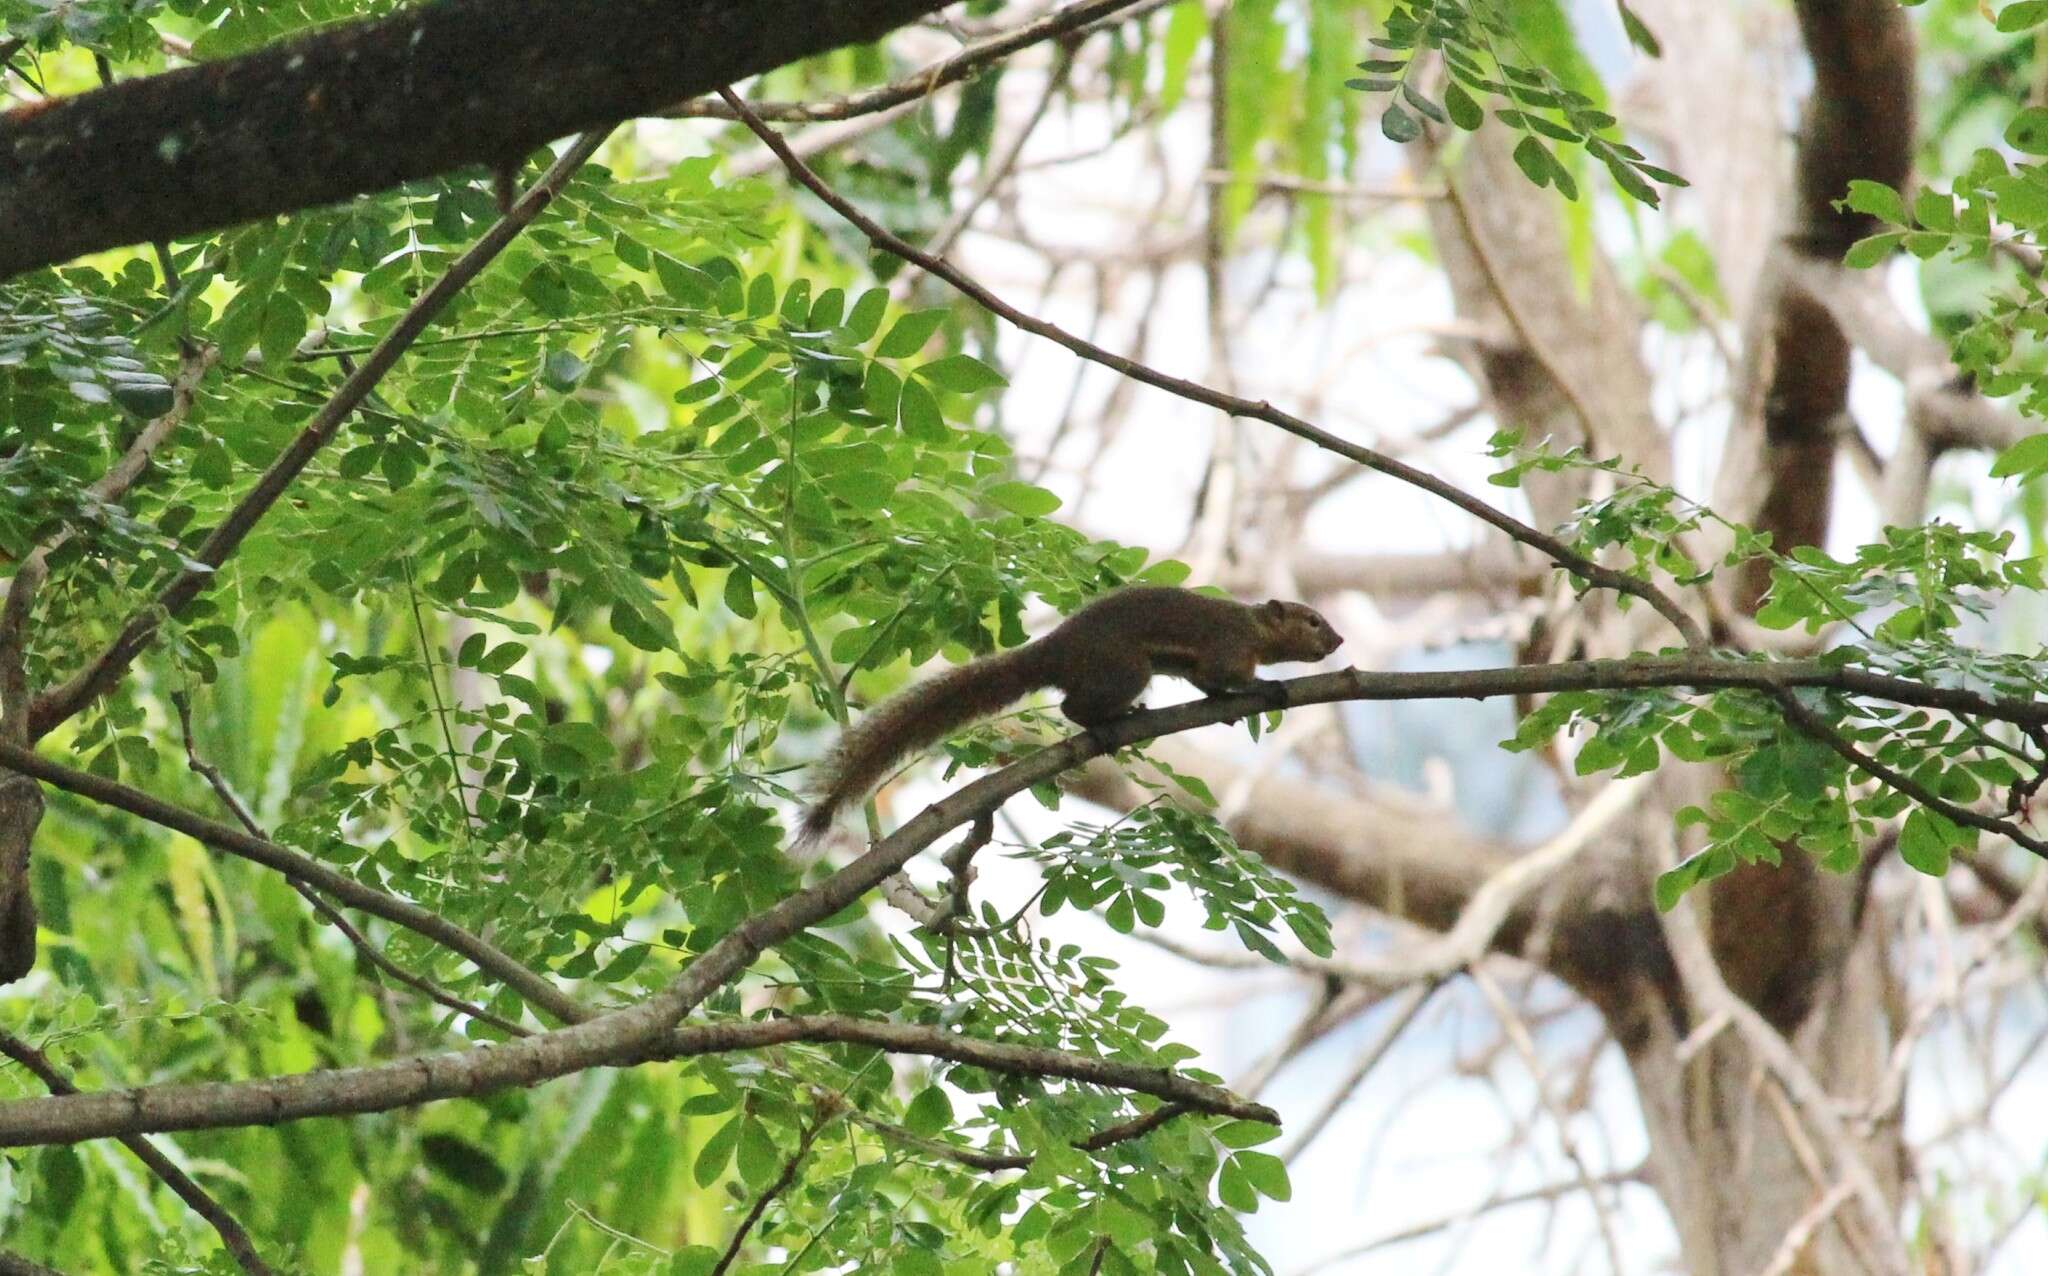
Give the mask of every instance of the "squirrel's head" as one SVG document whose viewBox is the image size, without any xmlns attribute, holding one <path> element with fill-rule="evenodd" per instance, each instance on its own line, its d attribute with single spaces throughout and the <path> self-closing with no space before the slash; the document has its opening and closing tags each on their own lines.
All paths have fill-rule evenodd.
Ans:
<svg viewBox="0 0 2048 1276">
<path fill-rule="evenodd" d="M 1319 660 L 1331 654 L 1342 644 L 1342 638 L 1317 611 L 1301 603 L 1276 599 L 1265 602 L 1261 608 L 1262 615 L 1275 639 L 1274 649 L 1279 659 L 1307 661 Z"/>
</svg>

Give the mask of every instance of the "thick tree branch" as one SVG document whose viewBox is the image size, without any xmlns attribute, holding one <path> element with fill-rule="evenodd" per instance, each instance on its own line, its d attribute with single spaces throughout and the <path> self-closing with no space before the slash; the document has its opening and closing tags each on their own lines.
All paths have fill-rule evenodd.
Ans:
<svg viewBox="0 0 2048 1276">
<path fill-rule="evenodd" d="M 245 56 L 139 79 L 0 119 L 0 279 L 97 249 L 180 236 L 335 201 L 469 165 L 508 165 L 555 138 L 616 123 L 810 55 L 878 38 L 901 24 L 944 7 L 948 0 L 479 0 L 435 0 L 378 20 L 342 25 Z"/>
<path fill-rule="evenodd" d="M 243 1270 L 254 1276 L 269 1276 L 273 1269 L 263 1260 L 247 1232 L 233 1215 L 146 1138 L 139 1134 L 126 1134 L 118 1138 L 144 1165 L 217 1232 L 223 1244 Z M 37 1077 L 54 1096 L 73 1096 L 80 1093 L 43 1052 L 12 1034 L 0 1030 L 0 1052 Z"/>
<path fill-rule="evenodd" d="M 0 1103 L 0 1146 L 71 1143 L 93 1138 L 187 1129 L 237 1127 L 370 1111 L 517 1085 L 530 1085 L 580 1069 L 744 1051 L 797 1043 L 838 1043 L 935 1058 L 1009 1074 L 1057 1078 L 1159 1098 L 1177 1108 L 1278 1125 L 1279 1118 L 1270 1108 L 1165 1069 L 1092 1057 L 1055 1049 L 976 1039 L 935 1027 L 827 1015 L 693 1025 L 660 1034 L 651 1043 L 614 1028 L 652 1003 L 633 1010 L 510 1045 L 415 1059 L 378 1067 L 325 1071 L 236 1083 L 161 1086 Z"/>
<path fill-rule="evenodd" d="M 1234 416 L 1259 420 L 1360 465 L 1424 490 L 1548 557 L 1592 585 L 1641 599 L 1672 623 L 1688 647 L 1705 647 L 1705 634 L 1679 604 L 1652 582 L 1601 566 L 1573 550 L 1560 539 L 1516 519 L 1446 481 L 1372 449 L 1348 442 L 1265 401 L 1255 401 L 1169 374 L 1105 348 L 1008 304 L 954 265 L 922 251 L 885 228 L 831 188 L 729 90 L 719 90 L 725 101 L 783 161 L 793 178 L 853 225 L 878 249 L 896 255 L 944 281 L 990 311 L 1023 330 L 1059 344 L 1080 357 L 1116 371 L 1126 377 Z"/>
<path fill-rule="evenodd" d="M 153 600 L 130 618 L 114 641 L 66 682 L 37 696 L 28 711 L 29 740 L 36 740 L 114 686 L 135 658 L 150 644 L 164 618 L 177 615 L 203 589 L 306 466 L 418 338 L 444 306 L 542 212 L 604 138 L 594 131 L 574 142 L 484 235 L 422 293 L 197 549 L 192 556 L 204 568 L 184 570 Z"/>
</svg>

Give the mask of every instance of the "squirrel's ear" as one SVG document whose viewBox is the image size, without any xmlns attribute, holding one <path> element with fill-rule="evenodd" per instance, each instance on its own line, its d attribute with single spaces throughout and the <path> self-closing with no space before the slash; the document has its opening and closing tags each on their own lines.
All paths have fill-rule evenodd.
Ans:
<svg viewBox="0 0 2048 1276">
<path fill-rule="evenodd" d="M 1264 610 L 1272 617 L 1276 619 L 1286 616 L 1287 604 L 1281 600 L 1275 599 L 1269 599 L 1263 605 Z"/>
</svg>

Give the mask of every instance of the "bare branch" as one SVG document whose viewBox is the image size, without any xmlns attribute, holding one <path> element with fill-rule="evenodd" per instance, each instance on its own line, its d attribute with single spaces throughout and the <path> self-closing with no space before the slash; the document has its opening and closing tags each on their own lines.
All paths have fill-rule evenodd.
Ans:
<svg viewBox="0 0 2048 1276">
<path fill-rule="evenodd" d="M 1167 5 L 1172 0 L 1083 0 L 1042 18 L 972 44 L 949 57 L 889 83 L 862 92 L 818 102 L 761 102 L 750 107 L 760 117 L 784 123 L 843 121 L 926 99 L 942 88 L 973 76 L 988 66 L 1034 44 L 1089 33 L 1081 30 L 1091 24 L 1109 25 L 1112 18 L 1120 22 L 1141 18 Z M 674 107 L 663 113 L 679 117 L 740 118 L 731 106 L 715 98 L 700 97 Z"/>
</svg>

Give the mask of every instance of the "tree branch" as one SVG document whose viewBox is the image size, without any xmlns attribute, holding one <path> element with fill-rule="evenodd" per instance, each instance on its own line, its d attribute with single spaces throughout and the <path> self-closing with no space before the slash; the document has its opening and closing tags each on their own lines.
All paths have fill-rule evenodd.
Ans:
<svg viewBox="0 0 2048 1276">
<path fill-rule="evenodd" d="M 663 1033 L 652 1043 L 639 1039 L 625 1022 L 653 1005 L 652 1001 L 630 1010 L 504 1046 L 419 1058 L 373 1067 L 314 1072 L 245 1082 L 159 1086 L 0 1103 L 0 1147 L 75 1142 L 93 1138 L 173 1130 L 268 1125 L 291 1120 L 374 1111 L 538 1082 L 583 1069 L 760 1049 L 800 1042 L 863 1045 L 890 1053 L 921 1055 L 1015 1075 L 1058 1078 L 1156 1097 L 1183 1109 L 1278 1125 L 1273 1109 L 1163 1068 L 1112 1061 L 1049 1048 L 973 1039 L 935 1027 L 826 1015 L 686 1026 Z"/>
<path fill-rule="evenodd" d="M 432 911 L 366 885 L 309 856 L 234 827 L 212 821 L 130 786 L 56 763 L 20 746 L 0 742 L 0 767 L 34 777 L 63 790 L 185 834 L 215 850 L 239 856 L 279 872 L 292 881 L 316 888 L 354 908 L 408 928 L 455 952 L 558 1019 L 572 1023 L 591 1019 L 593 1013 L 555 987 L 552 983 L 494 945 Z"/>
<path fill-rule="evenodd" d="M 471 0 L 435 0 L 380 19 L 336 26 L 247 55 L 137 79 L 0 119 L 0 279 L 99 249 L 175 237 L 327 203 L 470 165 L 506 166 L 553 139 L 611 125 L 810 55 L 870 40 L 946 5 L 945 0 Z M 148 198 L 109 198 L 107 193 L 138 190 Z"/>
</svg>

